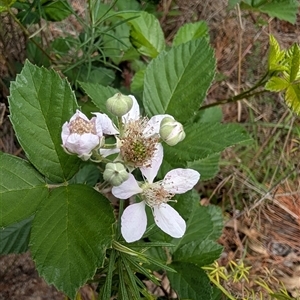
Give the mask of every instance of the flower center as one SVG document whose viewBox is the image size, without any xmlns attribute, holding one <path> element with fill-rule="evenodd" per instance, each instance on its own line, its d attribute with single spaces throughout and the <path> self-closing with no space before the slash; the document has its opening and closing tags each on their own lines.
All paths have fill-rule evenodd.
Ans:
<svg viewBox="0 0 300 300">
<path fill-rule="evenodd" d="M 150 167 L 152 158 L 156 149 L 156 146 L 159 140 L 158 135 L 154 135 L 147 137 L 145 136 L 144 131 L 148 122 L 147 118 L 143 118 L 135 121 L 130 121 L 125 124 L 124 136 L 120 138 L 121 142 L 120 153 L 124 161 L 128 164 L 134 167 Z"/>
<path fill-rule="evenodd" d="M 87 121 L 79 117 L 76 118 L 76 119 L 71 122 L 69 126 L 71 134 L 72 133 L 76 133 L 80 135 L 82 135 L 85 133 L 91 133 L 96 134 L 94 123 L 95 122 Z"/>
<path fill-rule="evenodd" d="M 144 185 L 143 190 L 142 197 L 143 199 L 149 207 L 153 207 L 153 206 L 162 204 L 172 200 L 171 199 L 175 195 L 165 190 L 160 181 L 153 183 Z"/>
</svg>

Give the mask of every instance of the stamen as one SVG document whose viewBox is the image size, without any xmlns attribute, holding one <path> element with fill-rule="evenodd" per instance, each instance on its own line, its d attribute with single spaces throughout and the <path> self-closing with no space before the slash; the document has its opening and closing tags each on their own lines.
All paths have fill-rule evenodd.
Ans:
<svg viewBox="0 0 300 300">
<path fill-rule="evenodd" d="M 120 138 L 122 144 L 120 150 L 121 155 L 126 163 L 134 167 L 150 167 L 152 158 L 156 149 L 156 146 L 159 140 L 158 136 L 154 135 L 146 137 L 144 131 L 147 125 L 148 119 L 146 118 L 142 118 L 135 121 L 131 121 L 125 124 L 124 136 Z"/>
<path fill-rule="evenodd" d="M 71 122 L 69 126 L 71 134 L 72 133 L 76 133 L 81 135 L 85 133 L 91 133 L 96 134 L 95 125 L 94 127 L 94 122 L 90 121 L 87 121 L 79 117 L 76 118 L 76 119 Z"/>
<path fill-rule="evenodd" d="M 155 182 L 157 183 L 147 184 L 143 189 L 143 191 L 142 196 L 147 205 L 151 207 L 162 204 L 162 203 L 166 203 L 170 201 L 175 201 L 176 203 L 176 200 L 170 200 L 173 198 L 174 194 L 167 191 L 164 188 L 161 184 L 161 182 Z"/>
</svg>

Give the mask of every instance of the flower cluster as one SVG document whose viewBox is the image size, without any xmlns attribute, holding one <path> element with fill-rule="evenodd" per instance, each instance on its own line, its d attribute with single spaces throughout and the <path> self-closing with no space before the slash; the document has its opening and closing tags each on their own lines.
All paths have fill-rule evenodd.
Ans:
<svg viewBox="0 0 300 300">
<path fill-rule="evenodd" d="M 124 210 L 121 219 L 121 231 L 124 238 L 127 242 L 133 242 L 139 240 L 145 232 L 147 226 L 146 205 L 151 208 L 156 225 L 166 233 L 175 238 L 180 238 L 185 234 L 186 224 L 184 220 L 173 207 L 168 204 L 175 194 L 182 194 L 193 188 L 195 184 L 199 181 L 200 175 L 197 171 L 190 169 L 174 169 L 167 173 L 162 181 L 153 182 L 163 161 L 163 150 L 162 141 L 173 147 L 185 138 L 185 134 L 182 124 L 178 122 L 170 115 L 157 115 L 149 118 L 141 116 L 138 103 L 134 96 L 126 96 L 118 93 L 107 100 L 107 110 L 116 117 L 116 125 L 106 114 L 94 113 L 95 117 L 90 120 L 82 113 L 78 109 L 70 120 L 63 125 L 61 136 L 63 149 L 68 153 L 76 155 L 84 160 L 107 161 L 103 175 L 104 180 L 112 185 L 112 194 L 119 199 L 127 199 L 135 195 L 141 200 L 130 205 Z M 136 180 L 132 173 L 134 169 L 139 169 L 144 179 L 141 183 Z M 114 136 L 115 144 L 105 144 L 108 136 Z"/>
</svg>

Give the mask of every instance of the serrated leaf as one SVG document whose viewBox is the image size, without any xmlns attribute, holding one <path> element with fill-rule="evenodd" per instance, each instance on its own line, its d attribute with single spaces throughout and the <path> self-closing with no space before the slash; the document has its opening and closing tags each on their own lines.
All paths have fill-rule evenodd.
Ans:
<svg viewBox="0 0 300 300">
<path fill-rule="evenodd" d="M 201 181 L 205 181 L 214 178 L 217 173 L 219 170 L 219 166 L 220 154 L 212 154 L 214 155 L 210 155 L 203 159 L 192 161 L 188 161 L 187 163 L 187 167 L 193 169 L 197 171 L 201 174 Z"/>
<path fill-rule="evenodd" d="M 289 22 L 295 25 L 297 13 L 299 5 L 299 2 L 296 0 L 273 0 L 273 1 L 269 3 L 265 3 L 259 7 L 259 10 L 264 13 L 266 13 L 270 16 L 279 18 L 280 20 L 284 20 Z"/>
<path fill-rule="evenodd" d="M 233 145 L 251 141 L 251 139 L 243 127 L 237 124 L 202 123 L 200 124 L 196 124 L 188 125 L 184 127 L 186 135 L 185 139 L 173 147 L 165 145 L 164 148 L 164 156 L 168 163 L 172 165 L 172 166 L 178 162 L 185 162 L 205 159 L 209 156 L 220 153 L 226 148 Z"/>
<path fill-rule="evenodd" d="M 209 40 L 209 36 L 207 23 L 204 21 L 201 21 L 193 23 L 188 23 L 180 27 L 173 39 L 173 46 L 177 46 L 184 43 L 188 42 L 192 40 L 197 39 L 202 37 L 207 39 L 208 40 Z"/>
<path fill-rule="evenodd" d="M 112 225 L 114 221 L 114 217 L 112 209 L 108 200 L 103 196 L 92 188 L 84 185 L 69 185 L 71 186 L 60 187 L 52 191 L 48 201 L 44 201 L 36 214 L 32 227 L 31 240 L 31 251 L 40 275 L 43 276 L 48 283 L 53 284 L 60 290 L 73 299 L 79 287 L 83 285 L 86 281 L 94 276 L 97 267 L 101 267 L 104 261 L 106 249 L 111 246 L 112 238 Z"/>
<path fill-rule="evenodd" d="M 179 250 L 177 250 L 173 258 L 173 261 L 187 262 L 195 264 L 201 266 L 207 265 L 212 263 L 219 258 L 222 252 L 223 248 L 222 246 L 211 240 L 198 240 L 186 244 L 182 246 Z"/>
<path fill-rule="evenodd" d="M 16 1 L 17 0 L 0 0 L 0 12 L 8 10 Z"/>
<path fill-rule="evenodd" d="M 47 198 L 48 192 L 45 182 L 42 176 L 26 161 L 11 155 L 0 153 L 0 227 L 5 227 L 29 217 L 35 213 L 41 201 Z"/>
<path fill-rule="evenodd" d="M 223 225 L 223 219 L 221 210 L 215 206 L 208 206 L 204 207 L 199 204 L 193 206 L 193 210 L 187 221 L 187 227 L 186 232 L 181 239 L 177 239 L 172 241 L 176 246 L 173 250 L 174 250 L 174 260 L 179 261 L 184 258 L 183 251 L 179 250 L 184 246 L 185 252 L 189 244 L 193 250 L 196 246 L 200 243 L 206 240 L 215 241 L 220 237 L 222 231 Z M 216 244 L 216 249 L 219 249 L 218 244 Z M 199 220 L 201 220 L 201 226 L 199 226 Z M 186 203 L 188 204 L 188 199 L 186 199 Z M 218 257 L 214 257 L 213 260 L 217 258 Z"/>
<path fill-rule="evenodd" d="M 290 85 L 288 81 L 286 79 L 275 76 L 272 76 L 266 84 L 265 87 L 265 89 L 270 91 L 279 92 L 284 90 Z"/>
<path fill-rule="evenodd" d="M 297 44 L 294 44 L 292 47 L 292 57 L 290 65 L 290 76 L 289 76 L 291 84 L 295 80 L 299 79 L 300 60 L 300 53 L 299 48 Z"/>
<path fill-rule="evenodd" d="M 133 44 L 141 54 L 149 57 L 154 58 L 165 48 L 165 42 L 164 35 L 162 29 L 158 20 L 155 16 L 144 11 L 140 12 L 136 12 L 132 11 L 134 12 L 129 12 L 118 14 L 118 16 L 128 20 L 127 23 L 131 25 L 131 41 Z"/>
<path fill-rule="evenodd" d="M 273 35 L 270 35 L 269 40 L 270 46 L 268 59 L 268 63 L 269 71 L 277 71 L 282 70 L 283 67 L 281 66 L 280 65 L 285 55 L 283 50 L 280 50 L 280 48 L 279 44 Z"/>
<path fill-rule="evenodd" d="M 151 61 L 147 68 L 145 73 L 144 92 L 143 101 L 146 112 L 149 116 L 166 113 L 171 115 L 180 122 L 183 123 L 190 119 L 198 109 L 203 101 L 214 76 L 215 68 L 215 60 L 213 51 L 205 39 L 201 38 L 171 48 L 169 52 L 163 52 L 155 59 Z"/>
<path fill-rule="evenodd" d="M 292 111 L 299 115 L 300 115 L 300 84 L 291 84 L 287 89 L 285 93 L 285 101 L 288 106 L 292 109 Z"/>
<path fill-rule="evenodd" d="M 192 264 L 188 263 L 172 263 L 170 266 L 175 269 L 177 273 L 168 272 L 168 279 L 170 280 L 171 286 L 175 291 L 178 295 L 180 299 L 199 300 L 212 300 L 212 288 L 210 284 L 210 281 L 205 272 L 200 268 Z"/>
<path fill-rule="evenodd" d="M 99 84 L 89 83 L 79 82 L 80 85 L 88 96 L 89 96 L 94 104 L 99 108 L 101 112 L 105 113 L 110 116 L 112 116 L 112 114 L 107 110 L 106 105 L 106 100 L 114 95 L 119 92 L 119 91 L 111 87 L 106 87 Z"/>
<path fill-rule="evenodd" d="M 10 118 L 19 141 L 27 156 L 30 161 L 41 173 L 54 182 L 62 182 L 74 175 L 78 168 L 80 161 L 77 157 L 66 154 L 61 146 L 61 132 L 63 123 L 69 120 L 74 113 L 77 107 L 75 96 L 69 84 L 66 80 L 61 79 L 55 71 L 35 66 L 28 61 L 26 61 L 22 72 L 17 76 L 16 81 L 12 82 L 10 90 L 11 94 L 9 98 L 10 110 L 11 115 Z"/>
<path fill-rule="evenodd" d="M 0 228 L 0 255 L 14 253 L 20 253 L 28 251 L 29 238 L 31 229 L 31 225 L 33 217 L 29 218 L 21 221 L 8 226 L 4 228 Z"/>
</svg>

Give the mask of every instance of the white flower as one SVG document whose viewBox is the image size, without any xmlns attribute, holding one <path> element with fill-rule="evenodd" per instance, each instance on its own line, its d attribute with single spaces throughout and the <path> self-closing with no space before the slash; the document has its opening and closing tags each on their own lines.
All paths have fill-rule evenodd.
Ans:
<svg viewBox="0 0 300 300">
<path fill-rule="evenodd" d="M 132 107 L 128 113 L 122 116 L 122 120 L 123 124 L 121 125 L 119 137 L 117 137 L 117 148 L 111 149 L 100 149 L 100 155 L 107 156 L 114 153 L 120 153 L 116 161 L 120 160 L 131 170 L 137 168 L 139 168 L 144 176 L 149 180 L 153 181 L 163 160 L 163 147 L 159 141 L 160 137 L 159 133 L 161 120 L 170 115 L 158 115 L 154 116 L 149 120 L 146 118 L 141 117 L 138 103 L 134 96 L 130 95 L 129 96 L 133 101 Z"/>
<path fill-rule="evenodd" d="M 152 209 L 156 225 L 166 233 L 175 238 L 179 238 L 184 235 L 186 228 L 186 224 L 184 220 L 173 207 L 166 203 L 176 194 L 182 194 L 193 188 L 200 178 L 200 174 L 196 171 L 191 169 L 183 169 L 179 168 L 169 171 L 166 175 L 163 180 L 153 183 L 153 181 L 148 178 L 147 182 L 141 185 L 137 182 L 132 174 L 129 174 L 129 178 L 119 186 L 111 188 L 113 195 L 121 199 L 126 199 L 134 195 L 140 194 L 142 201 L 138 203 L 132 204 L 125 209 L 121 218 L 121 231 L 124 238 L 127 242 L 133 242 L 139 240 L 143 235 L 146 230 L 147 224 L 145 205 L 148 205 Z"/>
<path fill-rule="evenodd" d="M 92 154 L 92 150 L 100 146 L 104 137 L 103 136 L 104 134 L 108 134 L 112 135 L 118 133 L 114 126 L 112 122 L 107 115 L 99 113 L 93 113 L 97 116 L 89 120 L 83 113 L 76 109 L 76 112 L 71 118 L 69 122 L 65 122 L 62 127 L 61 137 L 62 139 L 62 145 L 66 152 L 72 154 L 77 154 L 80 158 L 84 160 L 88 160 Z"/>
</svg>

